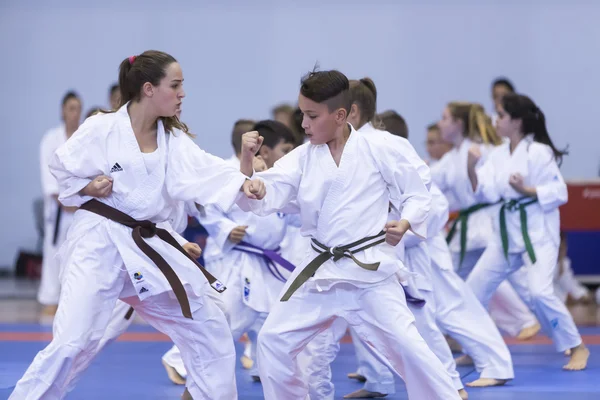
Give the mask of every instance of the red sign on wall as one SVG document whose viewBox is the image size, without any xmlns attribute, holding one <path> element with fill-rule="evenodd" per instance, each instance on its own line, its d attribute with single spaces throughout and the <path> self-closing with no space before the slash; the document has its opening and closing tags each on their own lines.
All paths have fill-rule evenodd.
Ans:
<svg viewBox="0 0 600 400">
<path fill-rule="evenodd" d="M 569 198 L 567 203 L 560 208 L 561 218 L 561 230 L 566 231 L 600 231 L 600 180 L 592 181 L 571 181 L 567 182 Z"/>
</svg>

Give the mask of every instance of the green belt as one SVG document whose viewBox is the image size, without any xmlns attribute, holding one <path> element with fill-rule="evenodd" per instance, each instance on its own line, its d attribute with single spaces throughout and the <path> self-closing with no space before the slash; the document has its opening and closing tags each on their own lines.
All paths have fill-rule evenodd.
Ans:
<svg viewBox="0 0 600 400">
<path fill-rule="evenodd" d="M 447 243 L 450 243 L 456 232 L 457 225 L 460 222 L 461 233 L 460 238 L 460 261 L 459 265 L 461 264 L 465 256 L 466 251 L 467 237 L 467 222 L 470 215 L 482 209 L 498 204 L 499 202 L 494 203 L 480 203 L 459 211 L 459 214 L 457 218 L 453 223 L 446 238 Z"/>
<path fill-rule="evenodd" d="M 520 215 L 521 229 L 526 250 L 530 258 L 532 263 L 536 263 L 536 258 L 535 254 L 528 231 L 526 207 L 537 202 L 538 198 L 526 197 L 522 197 L 522 198 L 505 201 L 500 210 L 499 218 L 500 220 L 500 231 L 502 244 L 505 257 L 508 259 L 508 233 L 506 223 L 506 210 L 513 211 L 519 210 Z"/>
<path fill-rule="evenodd" d="M 313 249 L 320 254 L 309 263 L 300 273 L 291 284 L 286 292 L 281 299 L 282 302 L 287 301 L 297 289 L 316 273 L 319 267 L 333 257 L 333 261 L 337 261 L 344 257 L 352 259 L 358 266 L 364 269 L 372 271 L 376 271 L 380 264 L 379 262 L 373 263 L 364 263 L 355 258 L 353 253 L 357 253 L 385 242 L 385 232 L 383 231 L 376 235 L 367 237 L 345 246 L 327 247 L 313 238 L 311 244 Z M 365 246 L 357 247 L 363 245 Z"/>
</svg>

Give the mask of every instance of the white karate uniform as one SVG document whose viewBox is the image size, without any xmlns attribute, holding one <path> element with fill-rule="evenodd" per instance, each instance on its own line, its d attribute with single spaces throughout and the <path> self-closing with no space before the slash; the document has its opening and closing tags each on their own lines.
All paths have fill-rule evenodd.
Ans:
<svg viewBox="0 0 600 400">
<path fill-rule="evenodd" d="M 134 320 L 136 314 L 133 310 L 130 305 L 118 299 L 104 335 L 100 341 L 97 348 L 97 352 L 100 352 L 104 347 L 117 339 L 120 335 L 124 333 Z M 188 215 L 197 216 L 199 211 L 194 202 L 175 202 L 172 208 L 172 212 L 166 222 L 160 225 L 169 232 L 182 247 L 189 242 L 180 235 L 187 228 Z M 180 376 L 187 377 L 187 372 L 185 368 L 183 359 L 179 350 L 175 344 L 173 347 L 164 354 L 162 360 L 175 369 Z M 211 290 L 206 292 L 222 311 L 226 313 L 221 294 Z"/>
<path fill-rule="evenodd" d="M 449 334 L 461 344 L 466 353 L 470 355 L 481 378 L 509 380 L 514 378 L 513 364 L 509 350 L 496 326 L 483 306 L 477 299 L 467 284 L 454 272 L 451 254 L 443 233 L 448 217 L 449 204 L 444 195 L 436 185 L 432 183 L 430 191 L 432 196 L 432 210 L 437 218 L 436 222 L 429 225 L 431 233 L 427 240 L 427 245 L 431 259 L 431 275 L 432 291 L 435 303 L 436 322 L 441 330 Z"/>
<path fill-rule="evenodd" d="M 60 282 L 59 278 L 60 266 L 56 258 L 56 254 L 66 237 L 73 218 L 73 213 L 62 209 L 57 231 L 56 228 L 59 206 L 57 199 L 59 188 L 55 177 L 51 174 L 49 164 L 54 153 L 67 139 L 65 127 L 62 123 L 60 126 L 50 130 L 43 136 L 40 147 L 40 156 L 41 178 L 44 203 L 44 225 L 43 256 L 40 285 L 38 291 L 38 301 L 45 305 L 58 305 L 60 290 Z M 56 244 L 54 242 L 56 231 Z"/>
<path fill-rule="evenodd" d="M 385 243 L 359 252 L 356 256 L 364 263 L 380 262 L 376 272 L 360 268 L 349 258 L 327 261 L 287 301 L 275 303 L 259 336 L 258 355 L 260 374 L 266 399 L 307 399 L 308 390 L 299 372 L 296 357 L 310 340 L 326 329 L 338 318 L 342 318 L 355 329 L 359 337 L 377 349 L 404 379 L 410 398 L 455 399 L 459 397 L 441 363 L 428 347 L 418 332 L 398 278 L 409 280 L 413 275 L 396 257 L 395 249 Z M 411 229 L 420 236 L 426 236 L 426 220 L 430 205 L 430 195 L 416 169 L 404 153 L 415 153 L 408 141 L 383 132 L 361 133 L 351 128 L 351 134 L 344 148 L 339 167 L 335 163 L 327 145 L 304 144 L 280 159 L 272 169 L 256 174 L 266 182 L 267 194 L 261 201 L 239 198 L 238 203 L 242 208 L 264 216 L 284 209 L 290 202 L 296 201 L 300 209 L 303 235 L 312 237 L 329 247 L 345 245 L 379 233 L 387 221 L 389 204 L 402 211 L 402 217 L 411 222 Z M 281 294 L 318 253 L 314 253 L 305 258 L 289 279 Z"/>
<path fill-rule="evenodd" d="M 206 240 L 206 245 L 203 253 L 203 257 L 206 269 L 216 276 L 224 282 L 223 275 L 228 273 L 230 266 L 224 264 L 223 261 L 224 254 L 222 252 L 222 246 L 218 245 L 215 238 L 210 233 Z M 218 213 L 205 214 L 204 207 L 198 217 L 199 222 L 204 226 L 204 224 L 214 226 L 213 231 L 222 232 L 227 231 L 227 236 L 234 227 L 227 220 L 220 218 Z M 236 155 L 232 155 L 232 156 L 224 160 L 226 164 L 234 168 L 239 169 L 240 167 L 240 162 Z"/>
<path fill-rule="evenodd" d="M 467 281 L 477 297 L 484 305 L 488 304 L 492 295 L 500 283 L 507 278 L 515 285 L 520 285 L 519 293 L 524 294 L 523 299 L 537 317 L 545 333 L 552 338 L 558 351 L 562 352 L 583 343 L 570 313 L 554 292 L 553 284 L 560 240 L 559 206 L 567 202 L 567 188 L 549 146 L 533 141 L 532 135 L 528 135 L 518 143 L 511 155 L 508 142 L 499 146 L 477 170 L 478 185 L 475 194 L 480 201 L 496 202 L 501 199 L 510 200 L 524 197 L 510 186 L 509 177 L 514 173 L 519 173 L 523 176 L 525 186 L 535 187 L 538 201 L 526 207 L 527 223 L 528 230 L 537 262 L 533 262 L 526 251 L 519 210 L 506 210 L 506 222 L 508 237 L 508 255 L 506 259 L 502 246 L 500 235 L 500 218 L 499 205 L 494 208 L 495 213 L 493 235 L 485 251 Z M 525 279 L 515 277 L 515 271 L 524 271 Z"/>
<path fill-rule="evenodd" d="M 468 150 L 475 142 L 465 138 L 459 147 L 455 147 L 447 153 L 431 168 L 432 180 L 444 194 L 449 195 L 448 199 L 452 207 L 451 211 L 457 211 L 468 208 L 478 203 L 471 189 L 467 169 Z M 486 208 L 475 212 L 469 216 L 467 223 L 467 236 L 465 256 L 461 264 L 460 257 L 460 239 L 461 233 L 460 222 L 457 226 L 456 232 L 450 244 L 454 267 L 461 278 L 466 279 L 469 274 L 485 249 L 492 231 L 490 209 Z M 534 316 L 520 299 L 508 282 L 501 284 L 495 294 L 489 310 L 492 317 L 501 329 L 513 336 L 517 335 L 522 329 L 535 325 L 536 321 Z M 490 145 L 479 145 L 484 159 L 494 147 Z"/>
<path fill-rule="evenodd" d="M 269 265 L 263 257 L 235 249 L 237 245 L 228 239 L 231 230 L 238 226 L 248 226 L 243 242 L 268 250 L 277 250 L 285 234 L 289 218 L 279 213 L 261 217 L 245 211 L 234 205 L 226 214 L 216 206 L 205 206 L 205 214 L 198 219 L 209 233 L 222 255 L 220 261 L 223 267 L 220 272 L 220 277 L 229 289 L 222 295 L 230 318 L 230 324 L 234 341 L 239 340 L 243 334 L 247 332 L 251 341 L 254 341 L 274 303 L 279 300 L 278 296 L 290 272 L 277 265 Z M 256 361 L 248 373 L 254 376 L 259 376 L 257 363 Z M 255 360 L 255 345 L 251 350 L 251 358 Z M 280 277 L 271 272 L 270 268 L 275 268 Z"/>
<path fill-rule="evenodd" d="M 58 312 L 54 321 L 53 341 L 38 354 L 11 395 L 12 400 L 62 399 L 83 371 L 79 366 L 88 364 L 95 355 L 97 346 L 104 334 L 119 297 L 135 308 L 142 318 L 172 339 L 180 347 L 188 371 L 187 388 L 194 398 L 231 400 L 237 397 L 235 378 L 235 348 L 225 316 L 219 308 L 206 294 L 211 288 L 201 271 L 183 254 L 155 236 L 143 239 L 168 262 L 187 291 L 193 319 L 185 318 L 166 278 L 133 241 L 132 229 L 82 209 L 76 213 L 66 241 L 60 250 L 62 289 Z M 91 198 L 78 193 L 97 175 L 110 175 L 113 179 L 113 190 L 110 196 L 98 200 L 118 209 L 138 220 L 149 220 L 159 223 L 167 221 L 174 201 L 193 201 L 199 204 L 220 204 L 223 209 L 229 209 L 246 178 L 238 171 L 225 165 L 222 160 L 204 152 L 182 131 L 166 134 L 161 120 L 157 125 L 157 137 L 159 160 L 156 167 L 149 171 L 134 135 L 126 105 L 115 113 L 97 115 L 87 119 L 74 135 L 58 149 L 50 165 L 60 187 L 60 201 L 67 206 L 79 206 Z"/>
</svg>

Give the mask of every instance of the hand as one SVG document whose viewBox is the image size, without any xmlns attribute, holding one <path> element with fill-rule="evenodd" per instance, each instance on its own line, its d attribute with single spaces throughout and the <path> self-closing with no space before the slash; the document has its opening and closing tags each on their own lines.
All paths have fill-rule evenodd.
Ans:
<svg viewBox="0 0 600 400">
<path fill-rule="evenodd" d="M 243 185 L 242 189 L 248 198 L 251 199 L 261 200 L 266 194 L 266 189 L 265 185 L 263 181 L 259 179 L 252 180 L 246 180 Z"/>
<path fill-rule="evenodd" d="M 534 189 L 529 188 L 525 186 L 524 182 L 524 178 L 518 173 L 516 173 L 509 176 L 509 183 L 513 189 L 520 193 L 521 194 L 528 196 L 535 196 L 536 194 Z"/>
<path fill-rule="evenodd" d="M 228 237 L 228 239 L 232 242 L 236 244 L 240 243 L 244 237 L 246 233 L 246 228 L 247 230 L 248 226 L 236 226 L 230 233 Z"/>
<path fill-rule="evenodd" d="M 410 223 L 404 219 L 399 221 L 389 221 L 385 226 L 384 230 L 386 233 L 385 241 L 389 244 L 395 246 L 399 243 L 404 235 L 410 227 Z"/>
<path fill-rule="evenodd" d="M 198 259 L 202 253 L 202 249 L 200 247 L 197 243 L 188 242 L 182 246 L 185 251 L 194 259 Z"/>
<path fill-rule="evenodd" d="M 106 176 L 102 175 L 97 177 L 84 188 L 81 191 L 82 194 L 87 196 L 99 198 L 105 197 L 109 196 L 112 192 L 113 182 L 113 178 Z"/>
<path fill-rule="evenodd" d="M 261 156 L 259 155 L 258 155 L 253 158 L 253 168 L 255 172 L 261 172 L 267 170 L 267 166 L 265 162 Z"/>
<path fill-rule="evenodd" d="M 253 131 L 242 134 L 242 152 L 244 153 L 251 154 L 253 157 L 257 153 L 261 146 L 263 142 L 264 138 L 256 131 Z"/>
<path fill-rule="evenodd" d="M 473 144 L 469 149 L 468 154 L 468 167 L 470 168 L 474 168 L 481 158 L 482 155 L 479 147 L 477 144 Z"/>
</svg>

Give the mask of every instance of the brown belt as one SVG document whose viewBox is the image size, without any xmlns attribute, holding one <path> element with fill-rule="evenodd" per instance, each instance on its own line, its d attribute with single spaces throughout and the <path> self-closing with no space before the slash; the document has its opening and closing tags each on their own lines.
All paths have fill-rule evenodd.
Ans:
<svg viewBox="0 0 600 400">
<path fill-rule="evenodd" d="M 157 236 L 162 240 L 177 249 L 195 264 L 205 276 L 212 288 L 218 292 L 222 292 L 227 288 L 211 274 L 181 247 L 168 231 L 157 227 L 156 224 L 148 220 L 139 221 L 120 211 L 97 200 L 93 199 L 81 205 L 80 208 L 96 214 L 133 229 L 132 236 L 135 243 L 144 254 L 149 257 L 164 275 L 171 287 L 180 305 L 183 314 L 186 318 L 193 319 L 187 295 L 181 282 L 173 269 L 160 254 L 147 244 L 144 238 L 149 238 Z"/>
</svg>

